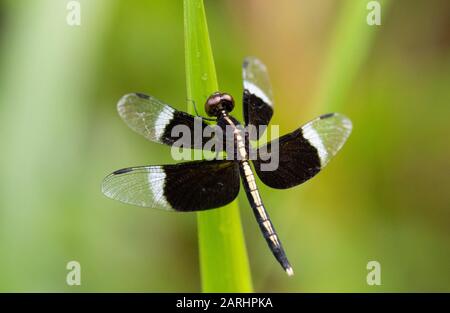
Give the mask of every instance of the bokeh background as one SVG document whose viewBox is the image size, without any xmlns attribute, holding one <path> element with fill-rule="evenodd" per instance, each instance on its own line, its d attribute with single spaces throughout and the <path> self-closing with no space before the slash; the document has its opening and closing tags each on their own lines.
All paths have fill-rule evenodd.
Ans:
<svg viewBox="0 0 450 313">
<path fill-rule="evenodd" d="M 282 191 L 260 186 L 263 198 L 296 272 L 294 278 L 288 278 L 273 258 L 262 237 L 243 193 L 239 199 L 255 290 L 272 292 L 351 291 L 450 291 L 450 147 L 450 3 L 445 0 L 420 1 L 402 0 L 382 2 L 382 26 L 367 26 L 367 1 L 299 0 L 209 1 L 205 3 L 220 87 L 241 102 L 241 62 L 245 55 L 256 55 L 266 63 L 270 72 L 276 104 L 273 124 L 280 124 L 282 133 L 288 132 L 320 114 L 330 111 L 340 111 L 353 119 L 354 131 L 345 147 L 320 175 L 302 186 Z M 104 197 L 100 190 L 102 178 L 115 169 L 135 165 L 172 163 L 169 148 L 149 142 L 133 132 L 119 119 L 114 106 L 123 94 L 135 91 L 151 94 L 182 110 L 186 109 L 182 1 L 150 0 L 135 1 L 81 0 L 81 27 L 66 25 L 66 0 L 4 0 L 0 5 L 0 291 L 145 291 L 156 292 L 201 291 L 195 214 L 179 214 L 124 205 Z M 71 259 L 81 262 L 82 286 L 66 286 L 66 265 Z M 381 263 L 382 286 L 368 286 L 366 265 L 371 259 Z M 234 115 L 241 119 L 239 104 Z"/>
</svg>

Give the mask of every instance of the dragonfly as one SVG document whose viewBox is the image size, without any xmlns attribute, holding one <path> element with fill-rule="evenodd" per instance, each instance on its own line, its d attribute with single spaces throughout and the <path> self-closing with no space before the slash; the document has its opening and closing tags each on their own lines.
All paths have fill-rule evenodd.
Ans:
<svg viewBox="0 0 450 313">
<path fill-rule="evenodd" d="M 287 189 L 303 183 L 316 175 L 323 169 L 342 147 L 351 133 L 352 124 L 349 118 L 339 113 L 330 113 L 319 116 L 294 131 L 254 148 L 272 118 L 274 111 L 274 104 L 272 90 L 266 66 L 256 57 L 246 57 L 243 63 L 243 109 L 244 125 L 230 114 L 234 107 L 234 99 L 229 93 L 215 92 L 205 101 L 205 111 L 210 118 L 203 118 L 200 123 L 202 130 L 211 127 L 211 121 L 215 122 L 215 126 L 223 130 L 231 128 L 233 136 L 225 138 L 225 145 L 231 144 L 236 147 L 234 157 L 225 159 L 197 160 L 165 165 L 153 165 L 123 168 L 113 172 L 105 178 L 102 184 L 102 192 L 108 197 L 128 204 L 179 212 L 191 212 L 219 208 L 231 202 L 238 196 L 241 182 L 260 229 L 271 251 L 286 273 L 291 276 L 294 272 L 260 195 L 254 172 L 265 185 L 277 189 Z M 122 97 L 117 106 L 119 115 L 130 128 L 151 141 L 172 146 L 181 138 L 173 130 L 178 126 L 182 125 L 193 131 L 198 117 L 176 109 L 152 96 L 132 92 Z M 207 136 L 200 141 L 185 140 L 183 147 L 198 149 L 204 148 L 206 141 L 212 139 Z M 278 158 L 277 167 L 270 170 L 264 170 L 275 154 Z M 254 126 L 252 132 L 245 132 L 242 126 Z M 251 152 L 256 152 L 256 157 L 250 159 Z"/>
</svg>

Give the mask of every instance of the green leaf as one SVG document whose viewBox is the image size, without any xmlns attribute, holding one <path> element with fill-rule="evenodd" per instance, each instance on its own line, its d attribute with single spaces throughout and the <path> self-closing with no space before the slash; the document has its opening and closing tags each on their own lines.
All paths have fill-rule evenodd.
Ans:
<svg viewBox="0 0 450 313">
<path fill-rule="evenodd" d="M 346 0 L 342 2 L 337 23 L 335 27 L 330 46 L 327 52 L 327 56 L 324 63 L 318 90 L 314 103 L 319 109 L 338 110 L 342 107 L 347 94 L 349 92 L 361 66 L 369 54 L 375 36 L 382 28 L 382 26 L 369 26 L 367 23 L 367 16 L 369 13 L 367 6 L 368 1 L 362 1 Z M 386 0 L 380 0 L 382 23 L 383 23 L 390 1 Z"/>
<path fill-rule="evenodd" d="M 252 292 L 252 285 L 248 260 L 237 202 L 235 201 L 222 208 L 198 213 L 198 222 L 200 265 L 202 288 L 204 292 Z M 209 95 L 218 90 L 218 85 L 212 51 L 209 39 L 204 7 L 202 0 L 184 0 L 185 53 L 186 67 L 186 75 L 188 103 L 188 111 L 194 114 L 194 102 L 200 115 L 205 116 L 204 103 Z"/>
</svg>

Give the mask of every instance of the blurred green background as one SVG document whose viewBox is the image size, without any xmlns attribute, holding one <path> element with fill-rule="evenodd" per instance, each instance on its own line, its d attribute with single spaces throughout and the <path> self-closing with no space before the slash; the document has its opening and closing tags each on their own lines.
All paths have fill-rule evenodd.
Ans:
<svg viewBox="0 0 450 313">
<path fill-rule="evenodd" d="M 322 113 L 337 110 L 349 116 L 354 124 L 353 134 L 343 149 L 322 173 L 308 183 L 290 190 L 273 190 L 260 184 L 261 193 L 296 273 L 293 278 L 288 278 L 273 258 L 260 233 L 244 194 L 240 194 L 240 205 L 255 290 L 272 292 L 349 291 L 450 291 L 450 146 L 450 1 L 399 0 L 382 3 L 382 26 L 367 26 L 365 1 L 297 0 L 209 1 L 205 3 L 220 87 L 241 102 L 241 62 L 245 55 L 256 55 L 268 65 L 277 106 L 273 123 L 281 125 L 280 133 L 286 133 Z M 186 108 L 182 1 L 146 0 L 139 1 L 81 0 L 81 26 L 67 26 L 66 0 L 10 1 L 0 1 L 0 291 L 149 291 L 153 292 L 200 291 L 200 285 L 195 214 L 179 214 L 130 206 L 107 199 L 99 190 L 103 177 L 115 169 L 135 165 L 171 163 L 170 148 L 149 142 L 129 129 L 118 117 L 115 106 L 121 95 L 135 91 L 151 94 L 182 110 Z M 66 265 L 71 259 L 81 262 L 81 286 L 66 286 Z M 382 286 L 368 286 L 366 264 L 373 259 L 381 263 Z M 241 108 L 239 104 L 234 115 L 241 120 Z"/>
</svg>

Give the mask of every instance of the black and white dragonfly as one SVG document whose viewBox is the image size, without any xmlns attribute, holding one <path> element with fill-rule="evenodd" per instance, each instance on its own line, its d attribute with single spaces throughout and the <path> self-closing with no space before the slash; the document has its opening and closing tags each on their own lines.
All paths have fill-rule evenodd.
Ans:
<svg viewBox="0 0 450 313">
<path fill-rule="evenodd" d="M 261 136 L 262 130 L 250 137 L 248 132 L 243 132 L 239 122 L 229 114 L 234 108 L 234 100 L 229 94 L 216 92 L 206 100 L 205 109 L 206 113 L 215 120 L 219 128 L 233 127 L 232 144 L 236 146 L 237 159 L 191 161 L 172 165 L 130 167 L 115 171 L 103 180 L 102 192 L 107 196 L 125 203 L 141 206 L 181 212 L 207 210 L 221 207 L 233 201 L 238 195 L 241 181 L 262 233 L 274 255 L 288 275 L 293 275 L 293 271 L 264 205 L 257 187 L 253 170 L 248 156 L 252 149 L 251 139 L 257 139 Z M 341 148 L 351 133 L 352 123 L 346 116 L 336 113 L 331 113 L 320 116 L 294 131 L 270 142 L 256 149 L 256 159 L 252 160 L 254 170 L 262 182 L 273 188 L 284 189 L 296 186 L 315 176 Z M 193 130 L 197 117 L 175 109 L 153 97 L 137 93 L 125 95 L 118 103 L 118 113 L 129 127 L 149 140 L 168 145 L 172 145 L 180 138 L 173 135 L 172 130 L 178 125 L 184 125 Z M 243 111 L 245 125 L 254 125 L 258 130 L 260 126 L 267 126 L 273 114 L 273 98 L 266 66 L 256 58 L 246 58 L 243 65 Z M 263 154 L 273 153 L 272 146 L 277 148 L 278 166 L 275 170 L 267 171 L 263 170 L 264 165 L 270 162 L 270 158 Z M 203 128 L 210 127 L 205 119 L 200 122 Z M 203 148 L 204 141 L 201 146 L 192 144 L 190 148 Z"/>
</svg>

